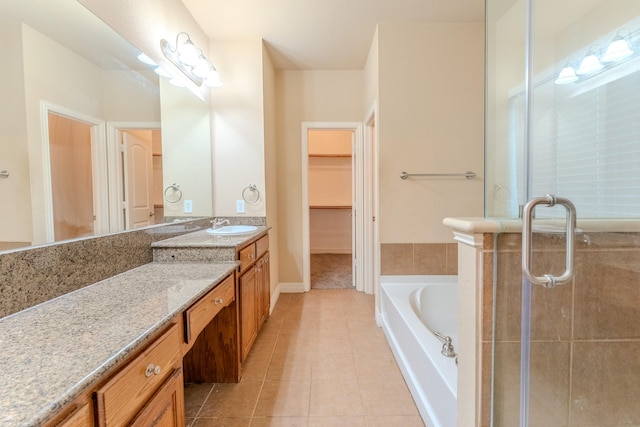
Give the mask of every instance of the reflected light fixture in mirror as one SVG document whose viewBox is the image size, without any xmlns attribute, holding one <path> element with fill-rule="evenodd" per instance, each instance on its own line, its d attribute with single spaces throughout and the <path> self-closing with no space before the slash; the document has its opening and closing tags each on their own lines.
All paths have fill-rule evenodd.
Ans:
<svg viewBox="0 0 640 427">
<path fill-rule="evenodd" d="M 222 84 L 218 73 L 212 62 L 205 57 L 201 49 L 197 48 L 186 32 L 180 32 L 176 37 L 175 47 L 170 44 L 167 40 L 163 39 L 160 41 L 161 49 L 165 57 L 183 73 L 190 80 L 199 87 L 204 83 L 208 86 L 215 87 L 220 87 Z M 181 36 L 186 36 L 186 40 L 181 42 Z"/>
<path fill-rule="evenodd" d="M 627 41 L 619 32 L 612 41 L 607 48 L 605 53 L 601 59 L 603 63 L 620 61 L 632 55 L 634 50 L 631 50 Z"/>
<path fill-rule="evenodd" d="M 578 80 L 578 78 L 573 67 L 568 63 L 561 71 L 558 77 L 554 83 L 559 85 L 572 83 Z"/>
<path fill-rule="evenodd" d="M 594 73 L 602 69 L 603 65 L 593 51 L 589 49 L 589 51 L 585 56 L 581 62 L 579 67 L 576 71 L 576 74 L 581 75 L 586 75 Z"/>
</svg>

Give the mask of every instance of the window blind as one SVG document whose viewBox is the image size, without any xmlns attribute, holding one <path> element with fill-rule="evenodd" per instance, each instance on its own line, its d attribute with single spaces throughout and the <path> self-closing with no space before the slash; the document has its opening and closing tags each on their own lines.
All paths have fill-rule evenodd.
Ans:
<svg viewBox="0 0 640 427">
<path fill-rule="evenodd" d="M 579 218 L 640 218 L 640 71 L 632 71 L 614 80 L 595 77 L 586 82 L 566 87 L 553 84 L 553 79 L 548 79 L 534 88 L 534 103 L 532 137 L 533 153 L 531 160 L 530 197 L 536 197 L 551 194 L 568 198 L 575 204 Z M 522 119 L 512 121 L 514 144 L 524 144 L 524 124 Z M 512 117 L 524 112 L 524 94 L 518 94 L 510 101 L 515 113 Z M 566 212 L 562 209 L 537 210 L 537 217 L 563 217 Z M 589 83 L 587 91 L 579 85 Z"/>
</svg>

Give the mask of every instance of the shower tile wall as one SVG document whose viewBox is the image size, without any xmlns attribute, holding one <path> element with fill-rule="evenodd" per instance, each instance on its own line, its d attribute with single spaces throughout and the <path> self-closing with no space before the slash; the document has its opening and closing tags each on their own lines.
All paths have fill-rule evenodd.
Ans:
<svg viewBox="0 0 640 427">
<path fill-rule="evenodd" d="M 457 275 L 457 243 L 401 243 L 397 244 L 381 244 L 381 275 Z"/>
<path fill-rule="evenodd" d="M 601 427 L 625 425 L 640 425 L 640 406 L 636 403 L 640 391 L 640 302 L 640 258 L 638 251 L 640 235 L 631 233 L 590 233 L 577 236 L 576 275 L 573 283 L 550 289 L 534 286 L 532 292 L 530 414 L 530 426 L 558 427 L 562 426 Z M 519 234 L 503 234 L 498 237 L 495 336 L 495 427 L 518 425 L 520 376 L 521 260 L 521 242 Z M 483 312 L 482 316 L 483 358 L 482 426 L 490 426 L 490 395 L 493 292 L 493 236 L 487 234 L 483 250 Z M 554 274 L 561 274 L 564 269 L 564 244 L 558 236 L 535 234 L 534 247 L 540 249 L 534 255 L 534 274 L 543 275 L 542 264 Z"/>
</svg>

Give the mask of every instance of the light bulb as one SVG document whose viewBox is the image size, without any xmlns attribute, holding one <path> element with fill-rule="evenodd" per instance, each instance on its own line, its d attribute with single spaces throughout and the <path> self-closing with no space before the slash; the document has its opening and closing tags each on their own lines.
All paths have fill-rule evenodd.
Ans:
<svg viewBox="0 0 640 427">
<path fill-rule="evenodd" d="M 626 40 L 622 37 L 618 35 L 614 39 L 607 48 L 605 53 L 601 59 L 602 62 L 617 62 L 630 56 L 634 53 L 630 48 Z"/>
<path fill-rule="evenodd" d="M 602 69 L 604 67 L 599 60 L 593 52 L 590 50 L 581 62 L 579 67 L 576 71 L 576 74 L 581 75 L 585 75 L 592 74 Z"/>
<path fill-rule="evenodd" d="M 561 71 L 558 77 L 553 83 L 560 85 L 572 83 L 578 80 L 578 78 L 573 67 L 567 64 Z"/>
</svg>

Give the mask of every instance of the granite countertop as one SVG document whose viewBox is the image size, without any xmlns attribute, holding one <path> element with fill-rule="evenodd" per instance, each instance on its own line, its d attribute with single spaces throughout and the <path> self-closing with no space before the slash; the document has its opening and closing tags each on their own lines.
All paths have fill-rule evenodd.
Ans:
<svg viewBox="0 0 640 427">
<path fill-rule="evenodd" d="M 202 230 L 163 240 L 155 242 L 151 244 L 152 248 L 235 248 L 241 246 L 266 234 L 271 227 L 258 226 L 256 232 L 236 235 L 215 235 L 209 234 L 206 230 Z"/>
<path fill-rule="evenodd" d="M 0 366 L 4 367 L 0 386 L 0 426 L 26 426 L 39 425 L 84 391 L 109 370 L 143 345 L 145 341 L 222 280 L 238 266 L 236 262 L 213 264 L 165 264 L 151 263 L 0 319 Z"/>
</svg>

